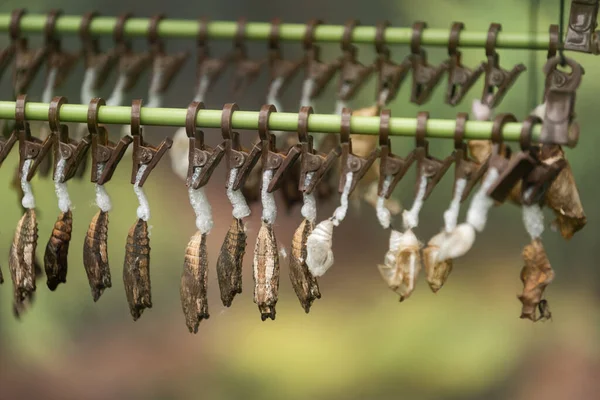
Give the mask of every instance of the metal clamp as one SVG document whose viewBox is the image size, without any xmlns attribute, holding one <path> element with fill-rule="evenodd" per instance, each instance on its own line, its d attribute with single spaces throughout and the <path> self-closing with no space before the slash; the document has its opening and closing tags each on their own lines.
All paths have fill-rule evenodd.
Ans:
<svg viewBox="0 0 600 400">
<path fill-rule="evenodd" d="M 378 24 L 376 28 L 375 41 L 375 47 L 378 55 L 375 64 L 375 68 L 378 73 L 377 84 L 377 95 L 376 100 L 379 106 L 383 107 L 393 100 L 396 96 L 402 83 L 410 72 L 412 65 L 409 58 L 404 59 L 404 61 L 399 64 L 394 63 L 391 59 L 389 48 L 385 44 L 384 38 L 385 30 L 389 25 L 389 21 L 383 21 Z"/>
<path fill-rule="evenodd" d="M 56 173 L 60 159 L 65 160 L 64 172 L 62 177 L 60 177 L 60 182 L 66 182 L 74 176 L 80 164 L 84 161 L 91 142 L 90 134 L 79 141 L 69 139 L 68 126 L 60 123 L 60 107 L 67 102 L 66 98 L 61 96 L 57 96 L 52 99 L 49 107 L 48 118 L 51 135 L 55 138 L 53 147 L 54 151 L 54 179 L 56 179 Z"/>
<path fill-rule="evenodd" d="M 22 179 L 23 167 L 26 160 L 33 160 L 26 178 L 29 182 L 33 177 L 37 168 L 50 150 L 56 137 L 52 133 L 47 136 L 44 141 L 34 137 L 31 134 L 29 123 L 25 120 L 26 95 L 19 95 L 16 100 L 15 115 L 15 131 L 19 141 L 19 179 Z"/>
<path fill-rule="evenodd" d="M 200 102 L 191 102 L 187 111 L 185 128 L 189 140 L 188 161 L 188 170 L 187 174 L 186 185 L 195 189 L 202 187 L 207 184 L 214 171 L 225 154 L 225 143 L 220 144 L 214 149 L 204 144 L 204 133 L 196 128 L 196 121 L 199 111 L 204 108 L 204 104 Z M 196 180 L 194 180 L 194 173 L 197 168 L 202 168 L 200 173 Z"/>
<path fill-rule="evenodd" d="M 91 182 L 103 185 L 111 179 L 115 170 L 125 153 L 127 148 L 133 141 L 132 137 L 128 135 L 122 137 L 116 145 L 108 140 L 108 132 L 106 126 L 98 124 L 98 115 L 100 107 L 106 105 L 105 100 L 101 98 L 95 98 L 90 101 L 87 116 L 87 125 L 88 131 L 91 135 L 91 151 L 92 157 Z M 102 171 L 99 170 L 102 165 Z"/>
<path fill-rule="evenodd" d="M 342 109 L 340 135 L 341 157 L 341 169 L 338 190 L 341 194 L 343 192 L 346 184 L 347 174 L 352 171 L 352 180 L 349 193 L 352 193 L 359 181 L 367 172 L 379 155 L 379 149 L 375 149 L 365 158 L 358 156 L 352 153 L 351 130 L 351 122 L 352 110 L 348 108 Z"/>
<path fill-rule="evenodd" d="M 429 65 L 427 61 L 427 54 L 421 47 L 421 42 L 423 31 L 427 26 L 425 22 L 419 21 L 413 24 L 412 36 L 410 45 L 411 51 L 410 57 L 413 73 L 411 96 L 411 102 L 421 105 L 428 101 L 435 87 L 439 82 L 443 74 L 446 70 L 448 66 L 445 62 L 436 67 Z"/>
<path fill-rule="evenodd" d="M 147 166 L 139 181 L 138 186 L 142 187 L 149 175 L 169 148 L 172 146 L 172 141 L 169 137 L 163 140 L 158 147 L 151 146 L 144 141 L 141 123 L 141 111 L 142 99 L 137 99 L 132 101 L 131 114 L 131 133 L 133 137 L 133 161 L 131 183 L 135 185 L 139 169 L 143 165 Z"/>
<path fill-rule="evenodd" d="M 520 74 L 526 70 L 525 64 L 519 64 L 513 67 L 511 71 L 506 70 L 500 67 L 499 62 L 499 54 L 495 51 L 498 32 L 502 29 L 501 25 L 496 23 L 492 23 L 489 29 L 485 48 L 487 60 L 485 64 L 485 82 L 481 102 L 491 108 L 498 106 L 508 91 L 512 86 Z"/>
<path fill-rule="evenodd" d="M 384 196 L 386 199 L 390 197 L 394 189 L 398 183 L 404 176 L 415 160 L 415 150 L 411 151 L 406 158 L 402 158 L 392 153 L 391 142 L 389 138 L 391 113 L 391 110 L 382 110 L 380 117 L 379 139 L 380 153 L 380 168 L 378 190 L 378 196 Z M 386 189 L 384 185 L 385 180 L 387 176 L 392 176 L 392 181 Z"/>
<path fill-rule="evenodd" d="M 460 103 L 466 94 L 473 86 L 485 70 L 485 64 L 481 63 L 474 71 L 462 65 L 462 54 L 458 49 L 458 45 L 460 33 L 464 27 L 463 22 L 453 22 L 451 30 L 448 45 L 448 54 L 450 58 L 447 62 L 448 68 L 448 84 L 445 98 L 445 102 L 450 105 L 455 106 Z"/>
</svg>

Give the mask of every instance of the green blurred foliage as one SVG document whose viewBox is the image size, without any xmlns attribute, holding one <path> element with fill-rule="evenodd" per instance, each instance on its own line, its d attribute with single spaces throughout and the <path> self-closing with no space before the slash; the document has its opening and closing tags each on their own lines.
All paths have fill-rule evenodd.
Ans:
<svg viewBox="0 0 600 400">
<path fill-rule="evenodd" d="M 207 186 L 216 224 L 209 238 L 211 319 L 202 323 L 197 336 L 188 335 L 180 309 L 178 288 L 185 245 L 195 228 L 185 186 L 171 171 L 168 160 L 162 161 L 145 186 L 151 205 L 152 284 L 154 308 L 134 324 L 130 319 L 123 290 L 121 272 L 126 234 L 135 221 L 136 199 L 129 183 L 130 163 L 126 157 L 107 187 L 113 201 L 109 229 L 109 253 L 114 285 L 94 305 L 80 257 L 84 235 L 95 211 L 93 185 L 86 179 L 69 183 L 74 209 L 74 231 L 70 249 L 68 282 L 51 294 L 40 279 L 35 304 L 19 322 L 11 314 L 12 290 L 6 261 L 13 230 L 21 215 L 18 197 L 10 186 L 18 162 L 15 150 L 0 169 L 3 192 L 0 205 L 0 263 L 6 282 L 0 289 L 0 398 L 74 398 L 227 399 L 231 398 L 292 399 L 362 399 L 589 398 L 586 393 L 597 393 L 600 368 L 597 250 L 598 213 L 594 205 L 600 193 L 597 181 L 595 89 L 599 88 L 600 61 L 591 55 L 570 54 L 587 69 L 575 108 L 583 131 L 578 148 L 567 151 L 586 209 L 589 225 L 568 243 L 548 229 L 543 238 L 557 276 L 547 293 L 555 320 L 534 325 L 519 319 L 520 249 L 528 242 L 518 209 L 508 205 L 493 211 L 487 228 L 470 254 L 457 262 L 448 284 L 435 296 L 421 279 L 415 294 L 401 305 L 380 278 L 376 268 L 387 247 L 387 233 L 381 230 L 369 205 L 353 209 L 335 235 L 336 266 L 320 281 L 323 296 L 306 316 L 299 306 L 287 276 L 287 262 L 283 261 L 277 321 L 262 323 L 252 299 L 251 257 L 261 209 L 255 205 L 249 225 L 243 292 L 229 310 L 220 305 L 214 264 L 231 217 L 223 188 L 225 173 L 221 167 Z M 464 21 L 468 30 L 486 30 L 490 22 L 501 22 L 506 33 L 529 30 L 529 1 L 502 1 L 446 0 L 345 2 L 341 1 L 233 1 L 192 3 L 179 0 L 134 2 L 56 0 L 50 3 L 4 1 L 0 13 L 25 5 L 31 12 L 42 12 L 51 7 L 62 7 L 68 15 L 96 9 L 109 16 L 131 10 L 141 17 L 164 11 L 176 19 L 205 15 L 215 20 L 247 16 L 249 20 L 267 21 L 276 16 L 293 23 L 319 17 L 334 24 L 358 17 L 364 25 L 386 18 L 395 26 L 408 26 L 415 20 L 426 20 L 431 28 L 449 27 L 452 21 Z M 536 86 L 541 97 L 545 52 L 535 52 L 535 71 L 530 52 L 501 50 L 501 64 L 507 68 L 522 61 L 529 66 L 497 111 L 524 117 L 532 108 L 530 88 Z M 433 118 L 453 118 L 459 111 L 469 111 L 471 100 L 480 95 L 481 82 L 461 105 L 453 109 L 443 104 L 442 84 L 424 107 L 409 104 L 410 85 L 407 81 L 391 108 L 394 116 L 413 117 L 418 110 L 428 110 Z M 40 260 L 58 211 L 51 179 L 33 179 L 39 214 L 38 256 Z M 418 234 L 422 242 L 438 231 L 450 197 L 451 179 L 446 177 L 424 207 Z M 190 60 L 167 95 L 166 105 L 181 108 L 190 101 L 194 69 Z M 288 216 L 281 210 L 276 229 L 280 244 L 289 248 L 292 233 L 301 218 L 297 208 Z M 268 76 L 264 75 L 238 102 L 242 109 L 258 109 L 263 101 Z M 539 32 L 558 20 L 558 2 L 543 1 L 536 18 Z M 228 74 L 207 100 L 208 108 L 218 108 L 230 99 Z M 81 64 L 60 93 L 76 103 L 83 69 Z M 354 108 L 370 105 L 376 87 L 373 79 L 351 103 Z M 395 196 L 410 204 L 414 179 L 411 175 L 400 184 Z M 298 78 L 283 98 L 287 111 L 296 109 L 300 82 Z M 333 84 L 317 104 L 318 112 L 333 112 Z M 465 49 L 464 64 L 475 65 L 484 58 L 483 49 Z M 147 127 L 147 139 L 155 144 L 173 129 Z M 451 143 L 433 139 L 431 152 L 442 156 L 451 152 Z M 414 145 L 411 139 L 394 139 L 395 152 L 406 153 Z M 446 49 L 428 49 L 430 63 L 437 64 L 446 58 Z M 40 74 L 28 96 L 32 101 L 40 98 L 43 78 Z M 130 97 L 146 97 L 147 77 L 142 78 Z M 322 46 L 325 59 L 336 58 L 340 50 L 334 44 Z M 174 51 L 194 46 L 191 41 L 173 40 L 167 48 Z M 365 63 L 373 59 L 374 49 L 360 45 L 360 59 Z M 393 59 L 400 60 L 409 52 L 406 45 L 392 48 Z M 285 45 L 285 55 L 291 58 L 301 55 L 298 44 Z M 251 55 L 265 55 L 265 43 L 250 43 Z M 329 215 L 335 203 L 320 204 L 319 218 Z M 217 144 L 218 131 L 206 129 L 208 143 Z M 227 52 L 229 43 L 215 43 L 214 54 Z M 10 91 L 7 75 L 0 85 L 5 98 Z M 76 37 L 64 40 L 65 47 L 76 48 Z M 146 46 L 143 39 L 134 40 L 137 49 Z M 41 43 L 38 35 L 32 38 L 32 47 Z M 110 46 L 110 38 L 102 38 L 103 48 Z M 108 96 L 114 77 L 102 95 Z M 113 139 L 120 130 L 112 127 Z"/>
</svg>

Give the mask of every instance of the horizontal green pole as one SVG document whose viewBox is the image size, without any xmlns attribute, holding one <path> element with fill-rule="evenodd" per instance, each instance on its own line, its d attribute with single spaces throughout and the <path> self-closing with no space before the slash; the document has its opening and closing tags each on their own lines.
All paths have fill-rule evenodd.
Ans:
<svg viewBox="0 0 600 400">
<path fill-rule="evenodd" d="M 186 109 L 141 107 L 141 123 L 145 125 L 181 127 L 185 125 Z M 341 117 L 337 115 L 313 114 L 308 118 L 308 132 L 339 133 L 341 121 Z M 101 106 L 99 110 L 99 123 L 108 124 L 130 124 L 131 107 L 113 106 Z M 428 119 L 426 137 L 453 139 L 456 124 L 455 120 L 441 119 Z M 269 128 L 275 131 L 297 131 L 299 114 L 274 112 L 269 117 Z M 379 134 L 379 117 L 353 116 L 351 120 L 351 133 L 356 134 L 375 135 Z M 62 122 L 87 122 L 88 105 L 64 104 L 60 109 L 60 118 Z M 470 121 L 466 123 L 465 139 L 491 139 L 492 121 Z M 258 112 L 235 111 L 232 118 L 232 129 L 258 130 Z M 415 118 L 392 118 L 390 122 L 390 134 L 396 136 L 414 136 L 417 124 Z M 197 126 L 203 128 L 220 128 L 222 110 L 200 110 L 197 119 Z M 49 103 L 26 102 L 25 119 L 30 120 L 46 121 L 48 117 Z M 507 123 L 502 132 L 505 141 L 519 141 L 522 123 Z M 15 119 L 15 102 L 0 101 L 0 119 Z M 534 126 L 534 141 L 539 138 L 541 126 Z"/>
<path fill-rule="evenodd" d="M 549 43 L 549 32 L 530 33 L 526 32 L 513 33 L 500 31 L 497 37 L 497 47 L 502 48 L 547 50 Z M 165 19 L 158 23 L 158 32 L 161 37 L 170 38 L 196 38 L 200 25 L 199 20 Z M 208 26 L 208 37 L 212 39 L 231 39 L 236 35 L 237 23 L 233 21 L 209 21 Z M 340 42 L 344 31 L 344 25 L 320 25 L 315 30 L 315 42 Z M 20 25 L 22 33 L 43 33 L 47 17 L 42 14 L 27 14 L 22 17 Z M 421 44 L 429 46 L 447 46 L 450 33 L 450 29 L 424 29 Z M 460 33 L 459 47 L 484 47 L 487 39 L 487 31 L 470 31 L 466 29 Z M 147 35 L 149 24 L 149 18 L 130 18 L 124 26 L 124 35 L 131 37 L 142 37 Z M 389 44 L 410 44 L 412 28 L 388 27 L 385 32 L 385 42 Z M 78 34 L 82 16 L 62 16 L 57 19 L 56 29 L 59 34 L 68 35 Z M 89 31 L 94 35 L 112 35 L 116 24 L 116 18 L 99 16 L 92 21 Z M 246 27 L 246 38 L 250 40 L 268 40 L 271 28 L 271 23 L 247 22 Z M 305 33 L 306 24 L 280 24 L 280 39 L 284 41 L 302 41 Z M 376 30 L 375 26 L 358 26 L 353 30 L 352 39 L 353 43 L 374 44 Z M 10 21 L 10 14 L 0 14 L 0 32 L 8 32 Z"/>
</svg>

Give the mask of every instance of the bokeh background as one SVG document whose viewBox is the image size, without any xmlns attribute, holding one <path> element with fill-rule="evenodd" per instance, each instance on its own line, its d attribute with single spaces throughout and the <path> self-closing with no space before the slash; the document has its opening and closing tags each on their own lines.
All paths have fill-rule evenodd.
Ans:
<svg viewBox="0 0 600 400">
<path fill-rule="evenodd" d="M 216 223 L 209 237 L 210 275 L 209 282 L 210 320 L 202 322 L 198 335 L 188 334 L 179 302 L 179 284 L 185 246 L 196 228 L 184 183 L 174 175 L 166 158 L 156 169 L 145 186 L 151 205 L 152 286 L 154 307 L 134 323 L 130 317 L 120 276 L 127 230 L 135 222 L 137 202 L 129 182 L 130 162 L 125 158 L 107 188 L 115 205 L 110 213 L 109 250 L 114 284 L 96 304 L 92 301 L 80 255 L 86 229 L 95 211 L 93 186 L 87 179 L 68 183 L 74 204 L 74 235 L 70 249 L 68 283 L 52 293 L 40 279 L 35 304 L 19 322 L 11 316 L 12 291 L 7 261 L 14 228 L 21 215 L 17 195 L 10 186 L 18 156 L 14 150 L 0 170 L 0 259 L 6 282 L 0 288 L 0 399 L 44 398 L 49 399 L 200 399 L 393 399 L 594 399 L 600 391 L 600 278 L 598 266 L 598 177 L 597 92 L 600 88 L 600 60 L 590 55 L 569 54 L 583 64 L 587 72 L 578 94 L 576 111 L 583 130 L 578 148 L 567 151 L 588 217 L 588 225 L 568 243 L 548 228 L 542 237 L 557 278 L 547 291 L 554 319 L 534 324 L 519 317 L 521 250 L 528 241 L 518 208 L 508 205 L 492 210 L 486 231 L 477 238 L 476 247 L 456 263 L 447 285 L 435 296 L 421 277 L 414 295 L 403 304 L 381 279 L 376 267 L 386 252 L 388 235 L 379 227 L 373 209 L 364 203 L 354 206 L 334 237 L 335 266 L 319 281 L 323 298 L 315 302 L 309 315 L 302 310 L 289 282 L 286 261 L 282 262 L 280 297 L 276 321 L 262 322 L 252 299 L 251 253 L 259 226 L 260 205 L 255 204 L 249 223 L 248 249 L 244 267 L 244 291 L 227 310 L 220 302 L 214 264 L 231 217 L 224 190 L 225 168 L 220 166 L 207 187 Z M 0 14 L 21 6 L 36 14 L 60 7 L 69 15 L 98 9 L 103 15 L 116 15 L 126 11 L 148 17 L 161 11 L 174 18 L 208 17 L 214 20 L 232 20 L 244 15 L 251 21 L 267 21 L 277 16 L 288 22 L 304 22 L 314 17 L 339 24 L 353 17 L 368 25 L 388 18 L 394 26 L 407 26 L 419 19 L 436 28 L 450 27 L 452 21 L 464 21 L 467 29 L 486 30 L 491 22 L 503 23 L 503 31 L 546 30 L 549 24 L 558 22 L 558 1 L 540 1 L 534 25 L 530 19 L 531 1 L 513 0 L 327 1 L 156 1 L 2 0 Z M 507 68 L 522 61 L 529 67 L 498 108 L 523 118 L 542 95 L 545 51 L 501 50 L 501 64 Z M 451 172 L 425 204 L 417 234 L 423 242 L 439 231 L 451 194 Z M 229 96 L 229 73 L 206 99 L 208 108 L 218 108 L 235 99 L 244 110 L 257 110 L 265 100 L 267 72 L 240 99 Z M 51 179 L 33 179 L 39 213 L 40 259 L 58 211 Z M 191 57 L 167 94 L 166 106 L 185 107 L 193 98 L 194 61 Z M 470 111 L 471 100 L 480 95 L 481 80 L 462 104 L 454 109 L 443 104 L 443 89 L 439 86 L 432 100 L 421 108 L 437 118 L 452 118 L 460 111 Z M 280 245 L 289 247 L 292 234 L 301 219 L 299 207 L 287 214 L 281 211 L 275 228 Z M 411 87 L 406 83 L 392 106 L 394 116 L 415 117 L 418 108 L 408 102 Z M 59 94 L 77 103 L 83 71 L 81 62 Z M 407 206 L 412 199 L 414 178 L 408 175 L 399 185 L 394 195 Z M 374 78 L 350 104 L 356 108 L 372 105 L 375 90 Z M 296 79 L 283 98 L 287 111 L 297 110 L 301 81 Z M 333 84 L 317 103 L 319 112 L 334 111 Z M 175 129 L 147 127 L 146 140 L 156 143 Z M 464 63 L 471 66 L 485 59 L 483 49 L 464 50 Z M 192 40 L 168 40 L 168 50 L 195 49 Z M 450 154 L 450 141 L 432 140 L 432 154 Z M 146 75 L 127 99 L 147 96 L 148 79 Z M 44 80 L 41 73 L 29 93 L 29 100 L 40 99 Z M 430 63 L 437 64 L 446 58 L 445 48 L 429 49 Z M 336 204 L 336 199 L 319 204 L 319 219 L 329 216 Z M 394 148 L 402 155 L 414 145 L 411 139 L 395 139 Z M 263 42 L 248 45 L 252 57 L 264 57 L 267 45 Z M 366 63 L 375 58 L 372 46 L 360 46 L 359 58 Z M 284 44 L 286 57 L 301 55 L 299 43 Z M 0 84 L 1 98 L 11 98 L 8 73 Z M 323 45 L 325 59 L 337 58 L 339 46 Z M 407 46 L 393 46 L 393 59 L 400 60 L 408 54 Z M 224 54 L 232 44 L 222 41 L 213 43 L 214 54 Z M 219 131 L 207 129 L 207 143 L 218 144 Z M 64 37 L 65 48 L 77 49 L 77 37 Z M 112 77 L 102 94 L 107 98 L 116 78 Z M 42 36 L 34 34 L 30 46 L 40 45 Z M 146 47 L 145 39 L 135 39 L 137 50 Z M 102 38 L 103 49 L 110 46 L 111 38 Z M 114 140 L 120 130 L 112 128 Z M 8 42 L 3 33 L 0 44 Z"/>
</svg>

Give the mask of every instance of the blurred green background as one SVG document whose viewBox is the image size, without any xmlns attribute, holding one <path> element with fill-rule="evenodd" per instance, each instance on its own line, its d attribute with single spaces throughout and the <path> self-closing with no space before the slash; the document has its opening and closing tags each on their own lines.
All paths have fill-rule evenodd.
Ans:
<svg viewBox="0 0 600 400">
<path fill-rule="evenodd" d="M 169 160 L 162 161 L 145 186 L 151 205 L 152 284 L 154 308 L 146 311 L 137 323 L 131 321 L 120 277 L 127 231 L 134 222 L 137 203 L 129 181 L 131 164 L 126 158 L 107 187 L 113 202 L 109 231 L 109 251 L 114 285 L 94 305 L 82 264 L 81 250 L 86 229 L 95 211 L 94 188 L 87 178 L 69 183 L 74 208 L 74 236 L 71 243 L 68 282 L 52 294 L 40 279 L 35 304 L 19 322 L 11 316 L 12 291 L 7 261 L 14 228 L 21 215 L 17 196 L 10 185 L 18 158 L 14 150 L 0 170 L 3 194 L 0 199 L 0 261 L 6 282 L 0 288 L 0 399 L 105 399 L 109 398 L 180 399 L 304 399 L 594 399 L 600 391 L 600 273 L 596 262 L 598 251 L 598 152 L 596 90 L 600 90 L 600 60 L 590 55 L 572 54 L 587 70 L 577 97 L 577 114 L 583 130 L 578 148 L 567 151 L 588 217 L 588 226 L 567 243 L 549 228 L 542 237 L 557 278 L 547 291 L 554 320 L 535 324 L 519 319 L 521 249 L 528 241 L 518 208 L 508 205 L 492 210 L 487 230 L 478 237 L 474 250 L 458 261 L 445 287 L 434 296 L 421 277 L 415 294 L 402 305 L 381 279 L 376 265 L 383 260 L 389 235 L 380 228 L 369 205 L 354 207 L 334 237 L 335 266 L 319 281 L 323 298 L 315 302 L 309 316 L 302 311 L 289 282 L 286 261 L 282 262 L 280 297 L 276 321 L 262 322 L 252 299 L 251 253 L 259 226 L 260 205 L 254 205 L 244 268 L 244 291 L 228 310 L 220 304 L 214 264 L 231 217 L 224 190 L 224 167 L 220 167 L 207 187 L 216 224 L 209 238 L 210 273 L 209 284 L 210 320 L 202 322 L 197 336 L 188 334 L 179 302 L 179 284 L 185 246 L 196 228 L 184 183 L 172 173 Z M 435 28 L 450 27 L 452 21 L 464 21 L 468 30 L 486 30 L 491 22 L 502 22 L 504 32 L 530 30 L 529 1 L 513 0 L 327 1 L 236 1 L 202 2 L 145 0 L 141 1 L 2 1 L 0 7 L 2 14 L 20 6 L 37 13 L 60 7 L 69 15 L 94 10 L 113 16 L 129 10 L 139 17 L 164 12 L 170 17 L 232 20 L 245 15 L 250 21 L 267 21 L 277 16 L 288 22 L 303 22 L 313 17 L 340 24 L 353 17 L 368 25 L 387 18 L 395 26 L 407 26 L 419 18 Z M 522 61 L 529 67 L 498 108 L 523 118 L 542 92 L 545 51 L 536 52 L 537 70 L 532 70 L 532 53 L 523 50 L 499 52 L 505 69 Z M 439 231 L 451 194 L 451 172 L 425 204 L 417 234 L 423 242 Z M 38 254 L 41 258 L 58 211 L 51 179 L 33 179 L 39 214 Z M 268 76 L 265 71 L 241 99 L 230 98 L 228 73 L 206 99 L 208 108 L 220 108 L 223 103 L 236 99 L 242 109 L 257 110 L 264 101 Z M 195 77 L 192 57 L 169 91 L 165 106 L 184 107 L 191 101 Z M 452 118 L 460 111 L 470 111 L 471 100 L 481 94 L 481 80 L 456 110 L 443 104 L 443 89 L 439 86 L 433 99 L 421 108 L 437 118 Z M 275 230 L 280 244 L 287 247 L 301 217 L 299 207 L 287 215 L 281 210 Z M 558 1 L 541 1 L 537 21 L 539 32 L 558 21 Z M 411 84 L 405 84 L 392 106 L 394 116 L 414 117 L 418 108 L 408 102 Z M 58 94 L 78 103 L 83 68 L 82 63 Z M 297 110 L 301 80 L 296 79 L 283 98 L 287 111 Z M 374 78 L 350 104 L 356 108 L 371 105 L 375 89 Z M 412 197 L 414 177 L 401 181 L 395 195 L 406 204 Z M 334 111 L 333 84 L 317 104 L 320 112 Z M 464 64 L 474 65 L 485 58 L 483 49 L 464 50 Z M 147 127 L 147 140 L 156 143 L 175 129 Z M 431 152 L 441 156 L 452 151 L 449 141 L 433 140 Z M 169 40 L 168 50 L 194 49 L 193 40 Z M 43 78 L 41 73 L 28 93 L 31 101 L 41 98 Z M 143 77 L 129 98 L 146 97 L 148 77 Z M 398 138 L 393 145 L 399 154 L 408 152 L 414 142 Z M 330 215 L 337 199 L 319 205 L 319 220 Z M 373 47 L 360 46 L 359 58 L 366 63 L 374 59 Z M 429 50 L 431 64 L 445 60 L 445 48 Z M 266 43 L 250 43 L 251 56 L 265 56 Z M 392 47 L 393 59 L 400 61 L 409 52 L 406 46 Z M 286 57 L 300 56 L 299 44 L 284 44 Z M 324 45 L 324 59 L 338 57 L 339 46 Z M 8 73 L 0 85 L 3 99 L 11 95 Z M 231 44 L 215 41 L 214 54 L 224 54 Z M 218 144 L 218 131 L 206 130 L 208 144 Z M 78 48 L 76 37 L 67 37 L 63 43 L 69 49 Z M 116 78 L 112 77 L 102 94 L 107 98 Z M 31 38 L 32 48 L 42 43 L 39 35 Z M 136 48 L 143 49 L 146 40 L 135 39 Z M 101 44 L 107 49 L 112 39 L 104 37 Z M 528 91 L 536 83 L 538 93 Z M 113 126 L 114 140 L 120 131 Z"/>
</svg>

